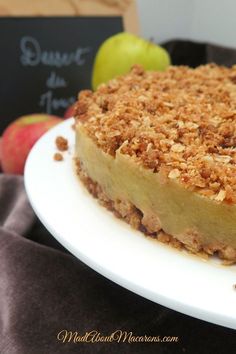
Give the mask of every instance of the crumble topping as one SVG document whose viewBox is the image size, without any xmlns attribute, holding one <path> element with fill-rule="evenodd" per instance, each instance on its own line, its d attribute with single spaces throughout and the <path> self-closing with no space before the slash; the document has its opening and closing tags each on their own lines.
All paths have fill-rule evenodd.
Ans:
<svg viewBox="0 0 236 354">
<path fill-rule="evenodd" d="M 231 68 L 209 64 L 193 69 L 183 66 L 171 66 L 164 72 L 146 72 L 139 66 L 135 65 L 129 74 L 110 81 L 109 83 L 100 85 L 96 93 L 88 90 L 80 92 L 75 111 L 76 120 L 82 122 L 88 134 L 102 150 L 114 156 L 118 148 L 124 154 L 131 156 L 138 163 L 154 172 L 161 172 L 165 178 L 176 180 L 184 186 L 218 202 L 236 203 L 236 65 Z"/>
</svg>

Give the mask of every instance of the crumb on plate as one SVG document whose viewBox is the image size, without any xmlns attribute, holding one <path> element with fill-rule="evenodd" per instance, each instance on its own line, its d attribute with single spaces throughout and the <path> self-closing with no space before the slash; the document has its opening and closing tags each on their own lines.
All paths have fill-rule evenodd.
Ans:
<svg viewBox="0 0 236 354">
<path fill-rule="evenodd" d="M 68 149 L 68 140 L 61 136 L 58 136 L 55 141 L 57 149 L 60 151 L 67 151 Z"/>
<path fill-rule="evenodd" d="M 55 161 L 62 161 L 63 159 L 63 155 L 60 153 L 55 153 L 53 158 L 54 158 Z"/>
</svg>

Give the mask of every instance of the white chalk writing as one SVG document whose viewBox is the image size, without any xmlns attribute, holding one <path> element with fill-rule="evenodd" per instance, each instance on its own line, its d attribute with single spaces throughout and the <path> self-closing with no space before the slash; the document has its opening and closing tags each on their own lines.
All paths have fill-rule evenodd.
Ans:
<svg viewBox="0 0 236 354">
<path fill-rule="evenodd" d="M 53 66 L 59 68 L 73 64 L 80 66 L 84 64 L 86 59 L 83 57 L 91 51 L 91 47 L 79 47 L 72 52 L 61 52 L 57 50 L 55 51 L 50 51 L 42 50 L 39 43 L 35 38 L 28 36 L 23 36 L 20 41 L 20 47 L 22 55 L 21 55 L 20 59 L 23 66 L 39 66 L 37 65 Z"/>
<path fill-rule="evenodd" d="M 46 81 L 46 86 L 49 88 L 56 88 L 67 87 L 67 84 L 64 78 L 58 75 L 53 71 L 52 71 L 49 76 L 47 80 Z"/>
<path fill-rule="evenodd" d="M 66 98 L 58 98 L 54 97 L 53 92 L 54 91 L 49 90 L 48 91 L 42 94 L 41 95 L 39 101 L 39 106 L 45 111 L 49 114 L 50 114 L 55 110 L 62 108 L 66 109 L 68 106 L 72 105 L 75 101 L 76 100 L 74 96 L 73 96 Z"/>
</svg>

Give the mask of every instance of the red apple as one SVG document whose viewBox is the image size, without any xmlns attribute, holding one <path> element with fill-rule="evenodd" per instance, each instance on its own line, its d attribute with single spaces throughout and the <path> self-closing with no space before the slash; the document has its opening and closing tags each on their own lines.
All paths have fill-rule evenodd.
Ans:
<svg viewBox="0 0 236 354">
<path fill-rule="evenodd" d="M 65 119 L 70 118 L 74 116 L 74 111 L 76 103 L 72 104 L 74 105 L 69 106 L 66 110 L 64 114 L 64 117 Z"/>
<path fill-rule="evenodd" d="M 61 122 L 63 120 L 56 116 L 44 114 L 34 114 L 30 115 L 23 116 L 12 122 L 5 130 L 2 135 L 1 150 L 2 169 L 4 173 L 19 174 L 23 174 L 25 162 L 28 155 L 32 147 L 39 138 L 48 130 L 55 125 Z"/>
</svg>

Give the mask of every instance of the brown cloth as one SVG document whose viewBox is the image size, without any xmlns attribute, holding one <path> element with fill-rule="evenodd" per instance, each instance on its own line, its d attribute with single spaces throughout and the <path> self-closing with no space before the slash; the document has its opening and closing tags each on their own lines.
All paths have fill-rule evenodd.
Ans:
<svg viewBox="0 0 236 354">
<path fill-rule="evenodd" d="M 173 353 L 208 354 L 221 354 L 234 353 L 236 346 L 236 338 L 235 331 L 186 316 L 151 302 L 111 282 L 82 263 L 60 246 L 37 219 L 34 215 L 26 197 L 22 177 L 10 176 L 0 174 L 0 354 L 29 354 L 76 353 L 91 354 L 95 353 L 108 354 L 152 353 L 167 354 Z M 73 342 L 63 343 L 56 338 L 61 330 L 76 331 L 81 335 L 91 331 L 99 331 L 101 336 L 108 336 L 118 330 L 132 332 L 134 336 L 151 336 L 163 338 L 169 336 L 178 337 L 178 342 L 153 342 L 137 343 L 97 342 L 93 343 Z M 168 44 L 176 61 L 184 45 L 188 62 L 194 66 L 196 58 L 198 52 L 198 63 L 207 61 L 205 44 L 200 48 L 195 48 L 201 44 L 182 41 Z M 228 52 L 222 51 L 220 58 L 224 57 L 223 53 L 229 58 Z M 208 53 L 213 61 L 212 52 L 208 49 Z M 216 49 L 217 56 L 221 49 Z"/>
</svg>

